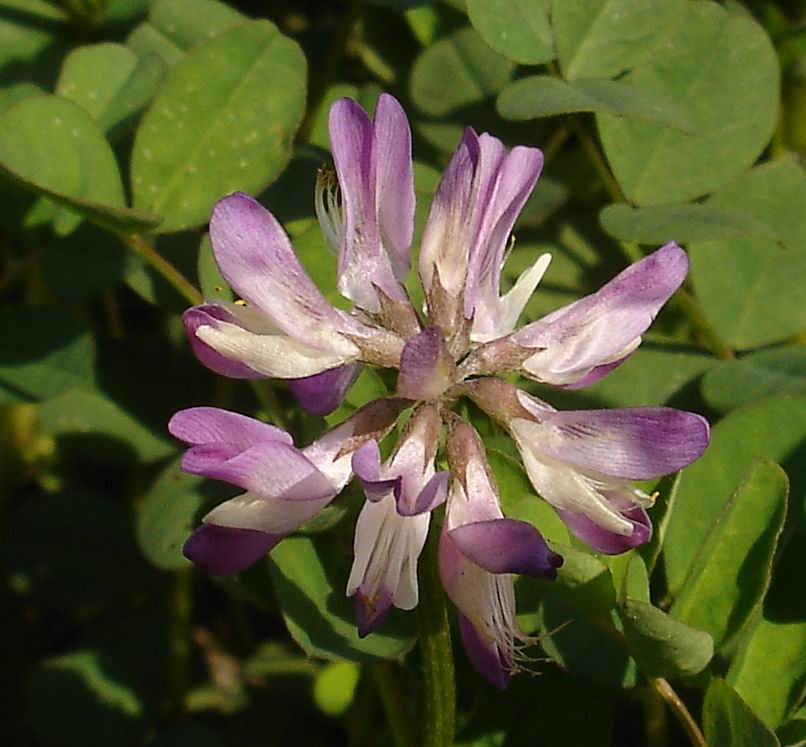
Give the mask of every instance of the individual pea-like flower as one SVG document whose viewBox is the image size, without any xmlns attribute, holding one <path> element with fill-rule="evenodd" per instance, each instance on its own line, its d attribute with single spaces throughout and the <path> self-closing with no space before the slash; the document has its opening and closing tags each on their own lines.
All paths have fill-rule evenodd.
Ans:
<svg viewBox="0 0 806 747">
<path fill-rule="evenodd" d="M 504 517 L 482 441 L 472 426 L 451 411 L 461 397 L 469 398 L 511 433 L 536 492 L 554 507 L 573 533 L 602 553 L 619 553 L 649 540 L 652 526 L 645 509 L 652 499 L 632 482 L 674 472 L 697 458 L 708 444 L 708 424 L 698 415 L 662 407 L 561 412 L 495 376 L 519 372 L 529 379 L 565 388 L 582 387 L 606 375 L 628 358 L 663 305 L 684 280 L 689 265 L 684 251 L 672 242 L 628 268 L 597 292 L 517 329 L 518 318 L 549 265 L 550 256 L 543 255 L 502 294 L 501 275 L 514 222 L 538 180 L 544 158 L 537 148 L 518 146 L 509 151 L 493 135 L 466 130 L 437 188 L 423 232 L 418 269 L 426 303 L 421 313 L 412 304 L 403 283 L 410 268 L 414 218 L 414 197 L 410 131 L 405 114 L 394 97 L 381 95 L 372 121 L 356 102 L 343 98 L 332 106 L 329 123 L 335 173 L 322 171 L 313 200 L 326 242 L 338 255 L 337 286 L 353 308 L 334 309 L 305 272 L 279 222 L 254 199 L 239 192 L 224 198 L 214 207 L 209 232 L 216 262 L 240 300 L 234 304 L 206 303 L 186 311 L 183 322 L 198 360 L 215 372 L 237 378 L 281 377 L 305 409 L 322 416 L 337 408 L 365 364 L 398 370 L 396 396 L 371 402 L 309 446 L 297 449 L 286 432 L 236 414 L 205 407 L 179 412 L 170 423 L 171 432 L 190 446 L 182 465 L 189 472 L 231 482 L 247 491 L 211 511 L 185 545 L 185 554 L 210 573 L 231 573 L 248 566 L 332 500 L 355 475 L 367 497 L 357 522 L 347 595 L 354 595 L 360 636 L 378 628 L 391 608 L 411 609 L 418 603 L 417 564 L 431 524 L 431 513 L 448 499 L 439 544 L 440 574 L 447 593 L 459 611 L 460 630 L 472 663 L 491 683 L 502 688 L 517 666 L 522 646 L 530 643 L 515 621 L 513 573 L 553 579 L 563 559 L 551 550 L 534 526 Z M 382 443 L 401 417 L 409 418 L 389 453 Z M 440 452 L 446 425 L 447 471 Z"/>
<path fill-rule="evenodd" d="M 487 464 L 484 448 L 478 433 L 468 424 L 455 417 L 451 421 L 447 444 L 449 464 L 454 477 L 439 547 L 439 571 L 446 592 L 458 609 L 460 631 L 465 648 L 476 669 L 498 688 L 504 688 L 516 664 L 519 644 L 527 644 L 532 641 L 520 628 L 515 617 L 515 596 L 513 574 L 523 574 L 554 581 L 563 558 L 549 548 L 536 528 L 526 522 L 505 518 L 501 510 L 494 479 Z"/>
</svg>

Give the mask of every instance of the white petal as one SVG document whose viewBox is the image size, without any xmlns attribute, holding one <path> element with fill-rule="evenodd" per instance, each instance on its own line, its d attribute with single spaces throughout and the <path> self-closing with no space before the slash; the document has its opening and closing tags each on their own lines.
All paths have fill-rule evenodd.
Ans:
<svg viewBox="0 0 806 747">
<path fill-rule="evenodd" d="M 195 330 L 197 337 L 223 356 L 243 363 L 258 373 L 277 378 L 300 378 L 319 373 L 355 359 L 359 356 L 358 347 L 340 337 L 338 346 L 343 352 L 335 353 L 324 352 L 307 346 L 285 335 L 257 334 L 229 322 L 217 321 L 216 327 L 204 325 Z"/>
<path fill-rule="evenodd" d="M 332 500 L 333 496 L 316 500 L 302 501 L 290 501 L 262 496 L 248 491 L 216 507 L 204 517 L 204 522 L 227 527 L 259 530 L 271 534 L 283 534 L 292 531 L 316 514 Z"/>
</svg>

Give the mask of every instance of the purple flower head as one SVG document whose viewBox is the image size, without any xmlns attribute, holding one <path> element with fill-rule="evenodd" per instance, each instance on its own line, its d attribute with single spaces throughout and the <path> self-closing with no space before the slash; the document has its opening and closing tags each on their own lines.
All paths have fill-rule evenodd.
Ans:
<svg viewBox="0 0 806 747">
<path fill-rule="evenodd" d="M 346 594 L 354 596 L 359 634 L 365 636 L 380 626 L 393 606 L 408 611 L 418 603 L 417 564 L 431 525 L 431 513 L 447 501 L 439 543 L 439 570 L 446 592 L 458 610 L 460 631 L 472 664 L 495 686 L 504 687 L 530 641 L 516 622 L 513 573 L 553 580 L 562 561 L 531 524 L 504 517 L 480 435 L 450 410 L 466 396 L 510 432 L 537 493 L 553 506 L 574 534 L 599 552 L 620 553 L 649 540 L 653 528 L 646 510 L 653 500 L 633 483 L 677 471 L 697 458 L 708 444 L 708 424 L 698 415 L 660 407 L 561 412 L 495 376 L 518 372 L 531 379 L 566 388 L 584 387 L 615 369 L 635 350 L 658 311 L 684 280 L 689 265 L 684 251 L 671 242 L 625 270 L 597 292 L 517 329 L 518 318 L 551 262 L 544 254 L 503 293 L 500 281 L 514 223 L 537 182 L 544 161 L 540 150 L 528 146 L 507 147 L 492 135 L 466 130 L 437 188 L 423 232 L 418 270 L 426 304 L 421 312 L 413 306 L 404 284 L 410 270 L 415 207 L 410 128 L 399 102 L 384 93 L 372 118 L 350 98 L 337 101 L 330 110 L 329 125 L 335 171 L 320 171 L 313 203 L 327 244 L 337 253 L 337 288 L 353 307 L 345 311 L 332 306 L 305 272 L 279 222 L 253 198 L 237 192 L 215 205 L 209 231 L 218 267 L 240 299 L 234 303 L 209 302 L 187 310 L 183 319 L 194 353 L 210 370 L 232 378 L 284 378 L 302 407 L 321 416 L 336 409 L 366 364 L 397 370 L 397 397 L 373 401 L 304 449 L 295 446 L 289 433 L 244 416 L 207 407 L 179 412 L 170 423 L 171 432 L 190 446 L 182 461 L 185 471 L 231 483 L 246 491 L 214 508 L 185 545 L 185 554 L 208 573 L 232 573 L 248 566 L 332 501 L 354 475 L 366 495 L 354 534 L 354 559 Z M 407 418 L 394 445 L 382 443 L 406 410 Z"/>
</svg>

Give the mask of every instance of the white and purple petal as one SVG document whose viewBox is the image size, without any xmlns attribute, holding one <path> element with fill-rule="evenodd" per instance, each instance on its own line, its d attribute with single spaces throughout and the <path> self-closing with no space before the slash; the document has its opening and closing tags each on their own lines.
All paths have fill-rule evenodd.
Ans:
<svg viewBox="0 0 806 747">
<path fill-rule="evenodd" d="M 273 215 L 251 197 L 242 193 L 235 193 L 220 200 L 214 208 L 210 223 L 210 235 L 215 257 L 222 274 L 236 292 L 252 307 L 285 334 L 311 348 L 342 356 L 355 355 L 355 346 L 339 333 L 352 331 L 358 326 L 331 306 L 306 273 L 295 254 L 287 236 Z"/>
<path fill-rule="evenodd" d="M 408 399 L 426 401 L 437 399 L 453 382 L 453 376 L 455 369 L 454 361 L 446 349 L 442 331 L 439 327 L 432 326 L 409 338 L 404 346 L 400 359 L 400 369 L 397 386 L 399 395 Z"/>
<path fill-rule="evenodd" d="M 597 367 L 622 360 L 633 351 L 661 308 L 685 279 L 689 264 L 685 252 L 674 243 L 669 243 L 625 270 L 595 293 L 558 310 L 512 334 L 512 341 L 521 346 L 537 350 L 522 366 L 522 372 L 529 377 L 552 384 L 565 385 L 576 383 Z"/>
</svg>

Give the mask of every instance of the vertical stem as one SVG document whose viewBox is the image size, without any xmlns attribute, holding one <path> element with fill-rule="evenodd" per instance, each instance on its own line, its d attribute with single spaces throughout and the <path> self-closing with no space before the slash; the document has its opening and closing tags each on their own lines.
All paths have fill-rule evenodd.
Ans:
<svg viewBox="0 0 806 747">
<path fill-rule="evenodd" d="M 420 562 L 419 573 L 420 600 L 417 609 L 420 654 L 423 680 L 423 694 L 424 708 L 423 731 L 420 742 L 425 747 L 452 747 L 454 743 L 455 719 L 455 682 L 448 612 L 445 596 L 441 586 L 437 564 L 438 534 L 432 532 Z"/>
<path fill-rule="evenodd" d="M 699 727 L 683 702 L 665 678 L 651 678 L 649 682 L 659 695 L 664 699 L 683 728 L 689 740 L 694 747 L 708 747 L 706 740 Z"/>
<path fill-rule="evenodd" d="M 400 666 L 392 662 L 382 661 L 370 664 L 370 670 L 376 685 L 390 729 L 396 747 L 417 747 L 418 743 L 417 736 L 413 727 L 414 722 L 407 708 L 408 699 L 405 690 L 401 687 L 400 678 L 401 671 Z"/>
<path fill-rule="evenodd" d="M 176 571 L 173 578 L 170 636 L 169 691 L 171 716 L 179 721 L 185 714 L 185 696 L 189 686 L 190 674 L 190 640 L 192 617 L 192 594 L 193 576 L 190 568 L 183 568 Z"/>
</svg>

